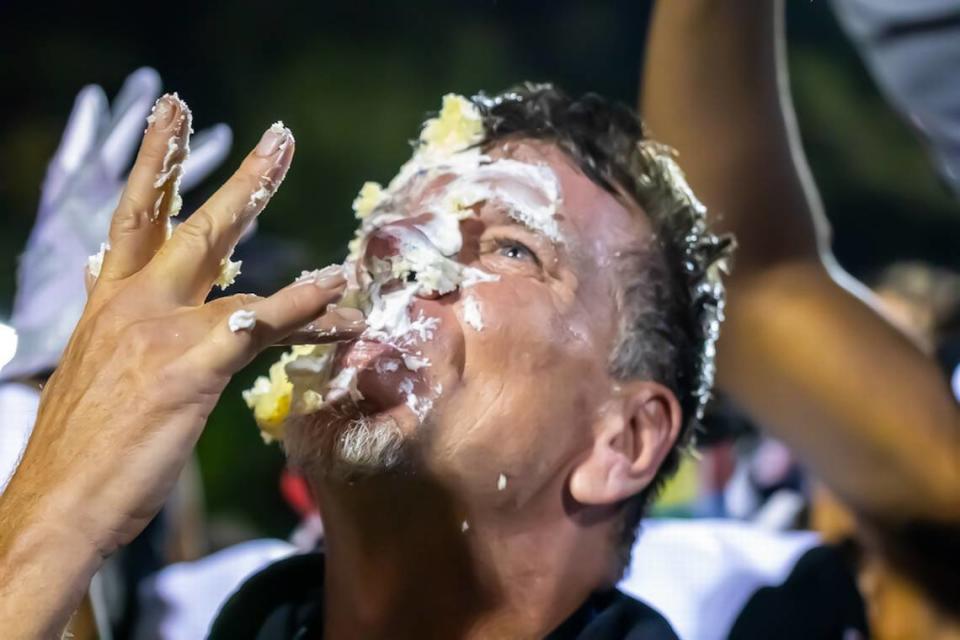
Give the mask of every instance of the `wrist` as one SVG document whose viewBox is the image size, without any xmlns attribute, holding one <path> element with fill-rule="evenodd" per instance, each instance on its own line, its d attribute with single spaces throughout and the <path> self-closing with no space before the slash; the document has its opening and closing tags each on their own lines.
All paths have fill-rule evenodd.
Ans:
<svg viewBox="0 0 960 640">
<path fill-rule="evenodd" d="M 103 562 L 103 556 L 91 542 L 78 533 L 72 522 L 41 500 L 28 505 L 17 505 L 8 492 L 0 502 L 0 519 L 4 524 L 0 533 L 0 627 L 10 632 L 12 637 L 56 637 L 65 627 L 71 614 L 78 606 L 93 576 Z"/>
</svg>

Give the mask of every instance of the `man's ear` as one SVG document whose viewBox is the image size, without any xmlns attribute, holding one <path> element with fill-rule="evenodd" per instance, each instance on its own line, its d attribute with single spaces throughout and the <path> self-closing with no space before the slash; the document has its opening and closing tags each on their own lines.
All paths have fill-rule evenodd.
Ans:
<svg viewBox="0 0 960 640">
<path fill-rule="evenodd" d="M 623 385 L 600 420 L 591 452 L 574 470 L 570 482 L 571 497 L 582 504 L 601 505 L 614 504 L 640 492 L 650 484 L 664 459 L 672 448 L 679 434 L 682 418 L 678 401 L 671 390 L 658 382 L 638 381 Z"/>
</svg>

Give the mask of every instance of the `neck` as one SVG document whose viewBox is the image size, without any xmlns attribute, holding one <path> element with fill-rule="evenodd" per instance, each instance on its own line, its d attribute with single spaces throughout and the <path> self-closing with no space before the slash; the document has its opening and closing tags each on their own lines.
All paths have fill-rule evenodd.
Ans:
<svg viewBox="0 0 960 640">
<path fill-rule="evenodd" d="M 440 484 L 422 477 L 394 476 L 346 484 L 325 483 L 317 488 L 325 524 L 327 557 L 325 582 L 324 637 L 330 640 L 355 637 L 376 638 L 492 638 L 543 637 L 570 615 L 609 575 L 609 565 L 598 561 L 597 549 L 609 545 L 609 526 L 578 523 L 566 516 L 562 504 L 551 505 L 528 502 L 506 516 L 501 508 L 487 513 L 468 509 Z"/>
</svg>

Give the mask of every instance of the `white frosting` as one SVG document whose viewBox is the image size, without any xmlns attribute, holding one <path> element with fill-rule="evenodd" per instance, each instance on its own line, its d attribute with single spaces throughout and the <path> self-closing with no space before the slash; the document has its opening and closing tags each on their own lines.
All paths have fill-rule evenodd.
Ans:
<svg viewBox="0 0 960 640">
<path fill-rule="evenodd" d="M 99 277 L 106 252 L 111 248 L 108 242 L 103 242 L 100 246 L 98 253 L 89 256 L 87 260 L 87 269 L 91 276 L 95 279 Z"/>
<path fill-rule="evenodd" d="M 168 215 L 172 217 L 177 216 L 182 206 L 182 199 L 179 192 L 180 183 L 183 175 L 183 163 L 190 155 L 189 134 L 193 134 L 192 123 L 192 114 L 188 106 L 174 93 L 171 98 L 179 103 L 180 109 L 179 120 L 174 130 L 186 132 L 182 137 L 183 146 L 180 145 L 181 137 L 172 134 L 167 142 L 167 149 L 164 156 L 160 172 L 156 176 L 152 187 L 162 190 L 154 204 L 152 215 L 154 221 L 160 216 L 164 195 L 169 194 L 170 201 Z"/>
<path fill-rule="evenodd" d="M 247 213 L 251 214 L 260 212 L 282 183 L 285 174 L 281 173 L 278 179 L 274 179 L 268 172 L 258 178 L 258 189 L 252 192 L 246 206 Z M 277 121 L 271 125 L 269 132 L 282 137 L 275 157 L 281 158 L 287 147 L 293 139 L 292 133 L 287 129 L 282 121 Z"/>
<path fill-rule="evenodd" d="M 492 160 L 485 156 L 476 156 L 477 165 L 461 174 L 443 189 L 442 199 L 430 209 L 436 213 L 445 209 L 447 213 L 457 213 L 482 201 L 493 201 L 504 206 L 508 215 L 529 228 L 542 234 L 554 242 L 562 242 L 562 236 L 556 216 L 558 206 L 561 201 L 559 184 L 553 170 L 545 165 L 528 163 L 508 158 Z"/>
<path fill-rule="evenodd" d="M 377 372 L 382 374 L 387 373 L 398 371 L 400 366 L 400 362 L 396 360 L 390 359 L 385 359 L 377 362 L 376 367 Z"/>
<path fill-rule="evenodd" d="M 474 296 L 467 294 L 463 300 L 463 313 L 464 321 L 476 331 L 482 331 L 484 326 L 478 300 Z"/>
<path fill-rule="evenodd" d="M 178 142 L 177 136 L 171 135 L 167 142 L 167 149 L 164 156 L 161 171 L 156 175 L 153 187 L 158 189 L 163 187 L 170 179 L 174 177 L 174 173 L 182 173 L 182 167 L 180 162 L 174 162 L 173 158 L 180 149 Z"/>
<path fill-rule="evenodd" d="M 420 369 L 431 366 L 428 358 L 422 356 L 422 354 L 418 354 L 402 353 L 402 359 L 405 367 L 409 370 L 414 372 Z"/>
<path fill-rule="evenodd" d="M 431 400 L 423 398 L 412 393 L 406 395 L 406 399 L 405 403 L 416 416 L 419 422 L 422 424 L 433 405 Z"/>
<path fill-rule="evenodd" d="M 251 194 L 247 204 L 247 209 L 251 211 L 256 211 L 261 210 L 272 196 L 275 190 L 272 182 L 265 176 L 259 177 L 259 188 Z"/>
<path fill-rule="evenodd" d="M 241 272 L 242 261 L 233 261 L 228 257 L 221 260 L 220 265 L 220 272 L 214 284 L 224 290 L 228 287 L 233 284 Z"/>
<path fill-rule="evenodd" d="M 563 240 L 556 215 L 561 199 L 559 182 L 549 166 L 505 158 L 491 159 L 475 146 L 485 137 L 481 114 L 471 102 L 459 96 L 446 95 L 439 116 L 424 123 L 417 151 L 385 188 L 375 182 L 365 182 L 353 203 L 354 214 L 361 221 L 344 267 L 349 283 L 339 306 L 359 308 L 366 317 L 366 328 L 360 339 L 389 344 L 400 350 L 400 358 L 376 363 L 378 373 L 398 372 L 400 366 L 413 373 L 431 365 L 416 345 L 432 340 L 440 319 L 411 312 L 416 297 L 435 297 L 500 279 L 497 275 L 457 262 L 463 241 L 459 223 L 476 212 L 477 204 L 486 203 L 500 208 L 505 214 L 556 243 Z M 324 401 L 335 402 L 348 394 L 356 400 L 362 396 L 356 389 L 357 370 L 348 366 L 327 383 Z M 422 421 L 443 389 L 439 384 L 432 389 L 432 398 L 417 396 L 412 379 L 403 378 L 399 390 L 411 411 Z M 364 260 L 361 253 L 367 237 L 374 232 L 387 235 L 392 251 L 386 256 Z M 485 327 L 477 298 L 464 294 L 463 320 L 477 332 Z M 251 198 L 251 205 L 259 206 L 271 193 L 265 184 Z M 298 404 L 320 408 L 316 398 Z M 313 375 L 326 382 L 327 371 L 319 371 Z M 392 224 L 402 221 L 413 221 L 404 225 Z M 294 405 L 299 402 L 294 388 Z M 300 279 L 312 276 L 305 272 Z"/>
<path fill-rule="evenodd" d="M 361 263 L 363 276 L 353 300 L 365 313 L 367 325 L 363 338 L 391 344 L 400 350 L 404 368 L 414 372 L 429 366 L 429 360 L 410 350 L 413 345 L 431 340 L 439 320 L 420 314 L 414 318 L 410 309 L 417 296 L 434 297 L 499 279 L 495 274 L 461 264 L 456 258 L 462 247 L 461 220 L 475 214 L 475 206 L 485 201 L 502 208 L 510 217 L 557 243 L 563 241 L 556 216 L 561 197 L 557 178 L 549 167 L 506 158 L 493 160 L 475 148 L 464 148 L 483 139 L 474 129 L 473 121 L 480 116 L 470 111 L 466 102 L 457 102 L 454 109 L 462 120 L 459 126 L 442 112 L 439 121 L 425 125 L 420 147 L 409 162 L 405 163 L 385 190 L 376 182 L 366 182 L 352 205 L 361 226 L 351 247 L 351 262 Z M 374 232 L 386 235 L 391 247 L 391 254 L 362 261 L 359 252 L 366 236 Z M 464 298 L 464 321 L 478 332 L 485 326 L 477 299 L 467 294 Z M 400 388 L 408 407 L 422 420 L 433 403 L 414 394 L 412 381 L 409 388 Z M 448 181 L 433 193 L 424 190 L 441 177 Z M 392 224 L 407 219 L 415 220 L 412 226 Z M 444 110 L 452 104 L 445 97 Z"/>
<path fill-rule="evenodd" d="M 228 321 L 228 326 L 231 332 L 236 333 L 242 331 L 248 331 L 253 329 L 256 324 L 256 313 L 252 310 L 241 309 L 236 311 L 229 316 Z"/>
<path fill-rule="evenodd" d="M 332 401 L 341 398 L 347 393 L 353 401 L 363 400 L 363 396 L 357 388 L 357 380 L 358 370 L 354 367 L 346 367 L 339 372 L 329 383 L 330 392 L 328 393 L 327 400 Z"/>
<path fill-rule="evenodd" d="M 507 478 L 505 474 L 501 473 L 500 472 L 497 483 L 497 487 L 498 491 L 502 491 L 506 489 L 507 485 Z"/>
<path fill-rule="evenodd" d="M 375 284 L 371 294 L 371 305 L 366 317 L 367 328 L 364 333 L 364 337 L 389 341 L 394 340 L 409 333 L 411 328 L 411 321 L 407 310 L 417 293 L 416 287 L 409 287 L 384 294 L 379 294 L 379 285 Z"/>
</svg>

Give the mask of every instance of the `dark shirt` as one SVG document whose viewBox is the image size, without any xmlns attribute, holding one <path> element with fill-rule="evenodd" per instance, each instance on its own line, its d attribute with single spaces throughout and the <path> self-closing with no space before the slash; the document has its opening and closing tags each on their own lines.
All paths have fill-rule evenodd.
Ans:
<svg viewBox="0 0 960 640">
<path fill-rule="evenodd" d="M 224 605 L 213 624 L 209 637 L 213 640 L 314 640 L 322 638 L 324 556 L 318 552 L 291 557 L 272 564 L 246 581 Z M 677 640 L 677 636 L 664 618 L 652 608 L 614 588 L 593 595 L 571 616 L 547 636 L 547 640 L 586 640 L 590 639 L 645 640 Z"/>
<path fill-rule="evenodd" d="M 841 640 L 868 638 L 868 631 L 863 600 L 858 592 L 849 561 L 838 547 L 822 546 L 811 549 L 798 560 L 786 580 L 781 585 L 758 588 L 740 611 L 728 637 L 732 640 Z M 213 624 L 209 638 L 216 640 L 314 640 L 322 638 L 324 556 L 318 552 L 291 557 L 272 564 L 246 581 L 224 605 Z M 677 636 L 665 618 L 652 608 L 614 588 L 593 594 L 578 610 L 547 636 L 546 640 L 675 640 Z"/>
</svg>

